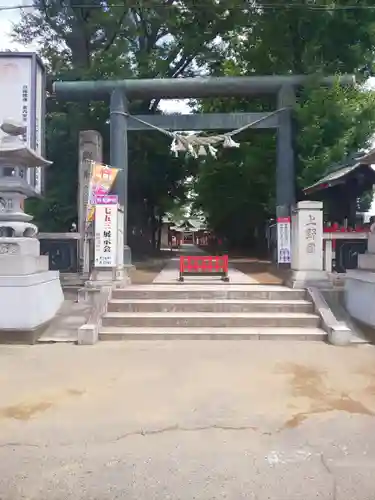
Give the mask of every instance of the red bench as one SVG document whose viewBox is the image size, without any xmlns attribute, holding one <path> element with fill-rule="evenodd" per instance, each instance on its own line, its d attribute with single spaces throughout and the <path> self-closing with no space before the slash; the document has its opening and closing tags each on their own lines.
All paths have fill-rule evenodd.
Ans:
<svg viewBox="0 0 375 500">
<path fill-rule="evenodd" d="M 229 281 L 228 270 L 228 255 L 221 256 L 180 256 L 180 264 L 179 281 L 183 282 L 185 276 L 220 276 L 222 280 L 227 282 Z"/>
</svg>

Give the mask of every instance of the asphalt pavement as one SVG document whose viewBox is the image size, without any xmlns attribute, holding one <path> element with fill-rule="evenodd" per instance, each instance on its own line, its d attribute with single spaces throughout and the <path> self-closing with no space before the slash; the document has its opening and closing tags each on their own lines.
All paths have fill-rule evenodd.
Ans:
<svg viewBox="0 0 375 500">
<path fill-rule="evenodd" d="M 105 500 L 109 499 L 144 500 L 240 499 L 275 500 L 375 500 L 375 349 L 371 346 L 337 348 L 322 343 L 259 341 L 188 341 L 148 342 L 105 343 L 84 347 L 67 344 L 26 346 L 0 346 L 0 500 Z"/>
</svg>

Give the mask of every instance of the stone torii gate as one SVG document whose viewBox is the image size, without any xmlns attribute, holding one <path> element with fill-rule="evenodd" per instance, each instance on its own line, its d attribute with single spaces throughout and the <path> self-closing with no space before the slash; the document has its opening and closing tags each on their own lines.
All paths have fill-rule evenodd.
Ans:
<svg viewBox="0 0 375 500">
<path fill-rule="evenodd" d="M 311 77 L 304 75 L 274 76 L 226 77 L 206 77 L 171 79 L 139 79 L 119 80 L 54 82 L 54 92 L 57 98 L 73 101 L 80 100 L 104 100 L 110 98 L 110 162 L 111 166 L 121 169 L 123 182 L 119 193 L 119 199 L 124 208 L 124 250 L 123 261 L 120 266 L 125 269 L 131 266 L 131 253 L 127 243 L 128 177 L 128 146 L 127 135 L 128 131 L 150 129 L 138 120 L 145 121 L 154 126 L 172 131 L 192 130 L 233 130 L 261 119 L 258 123 L 254 124 L 254 128 L 272 128 L 277 130 L 276 187 L 276 213 L 278 217 L 290 215 L 290 207 L 295 204 L 295 175 L 292 122 L 292 108 L 295 103 L 296 89 L 307 83 Z M 278 113 L 224 113 L 177 115 L 137 115 L 134 120 L 128 113 L 128 104 L 130 99 L 168 99 L 260 96 L 258 95 L 276 95 Z M 353 85 L 355 81 L 352 75 L 344 75 L 338 78 L 341 85 Z M 337 77 L 329 76 L 321 79 L 321 85 L 329 86 L 337 81 Z"/>
</svg>

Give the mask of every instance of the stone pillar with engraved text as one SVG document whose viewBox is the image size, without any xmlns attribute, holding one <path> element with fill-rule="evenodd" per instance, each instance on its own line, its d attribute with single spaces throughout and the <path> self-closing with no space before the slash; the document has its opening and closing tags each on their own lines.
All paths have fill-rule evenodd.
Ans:
<svg viewBox="0 0 375 500">
<path fill-rule="evenodd" d="M 103 143 L 101 134 L 94 130 L 86 130 L 79 133 L 79 152 L 78 193 L 78 230 L 81 236 L 80 241 L 79 252 L 80 260 L 83 272 L 87 275 L 90 271 L 90 243 L 89 238 L 85 238 L 85 224 L 90 178 L 92 162 L 102 163 L 103 159 Z"/>
<path fill-rule="evenodd" d="M 323 269 L 323 203 L 319 201 L 305 201 L 298 202 L 292 211 L 292 233 L 291 270 L 292 270 L 290 282 L 291 286 L 295 288 L 305 288 L 310 286 L 325 287 L 330 286 L 327 273 Z"/>
</svg>

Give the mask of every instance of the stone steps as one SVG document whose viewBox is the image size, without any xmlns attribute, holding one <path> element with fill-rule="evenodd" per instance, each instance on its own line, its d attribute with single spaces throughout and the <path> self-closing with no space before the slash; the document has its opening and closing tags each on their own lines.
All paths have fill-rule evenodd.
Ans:
<svg viewBox="0 0 375 500">
<path fill-rule="evenodd" d="M 112 299 L 108 305 L 108 312 L 207 312 L 229 312 L 233 313 L 250 312 L 301 312 L 308 313 L 313 312 L 313 306 L 309 301 L 303 300 L 251 300 L 219 299 L 215 300 L 169 299 Z"/>
<path fill-rule="evenodd" d="M 123 289 L 114 289 L 106 312 L 103 316 L 98 338 L 105 340 L 208 339 L 276 339 L 285 338 L 299 340 L 323 340 L 327 334 L 320 328 L 320 317 L 314 313 L 313 305 L 307 298 L 305 290 L 290 289 L 282 286 L 242 285 L 224 284 L 219 286 L 210 284 L 206 285 L 177 284 L 169 285 L 148 285 L 130 286 Z"/>
<path fill-rule="evenodd" d="M 178 299 L 210 300 L 218 299 L 233 300 L 303 300 L 307 297 L 305 290 L 291 289 L 280 286 L 242 285 L 238 285 L 222 284 L 221 286 L 203 285 L 186 285 L 182 283 L 174 285 L 160 285 L 132 286 L 122 289 L 113 290 L 112 299 L 154 299 L 158 300 L 171 299 L 171 300 Z"/>
<path fill-rule="evenodd" d="M 317 327 L 319 324 L 319 318 L 316 314 L 302 313 L 266 313 L 262 312 L 242 313 L 221 313 L 213 312 L 209 313 L 195 312 L 154 312 L 144 313 L 130 312 L 126 313 L 120 312 L 108 312 L 102 317 L 102 326 L 165 327 L 216 327 L 220 328 L 231 327 Z"/>
<path fill-rule="evenodd" d="M 364 253 L 366 254 L 359 254 L 358 257 L 358 269 L 366 271 L 374 272 L 375 270 L 375 257 L 374 255 L 369 253 Z"/>
<path fill-rule="evenodd" d="M 160 328 L 102 327 L 98 338 L 105 341 L 126 340 L 164 341 L 162 340 L 284 340 L 299 341 L 303 340 L 316 341 L 322 341 L 326 339 L 326 333 L 319 328 L 246 328 Z"/>
</svg>

